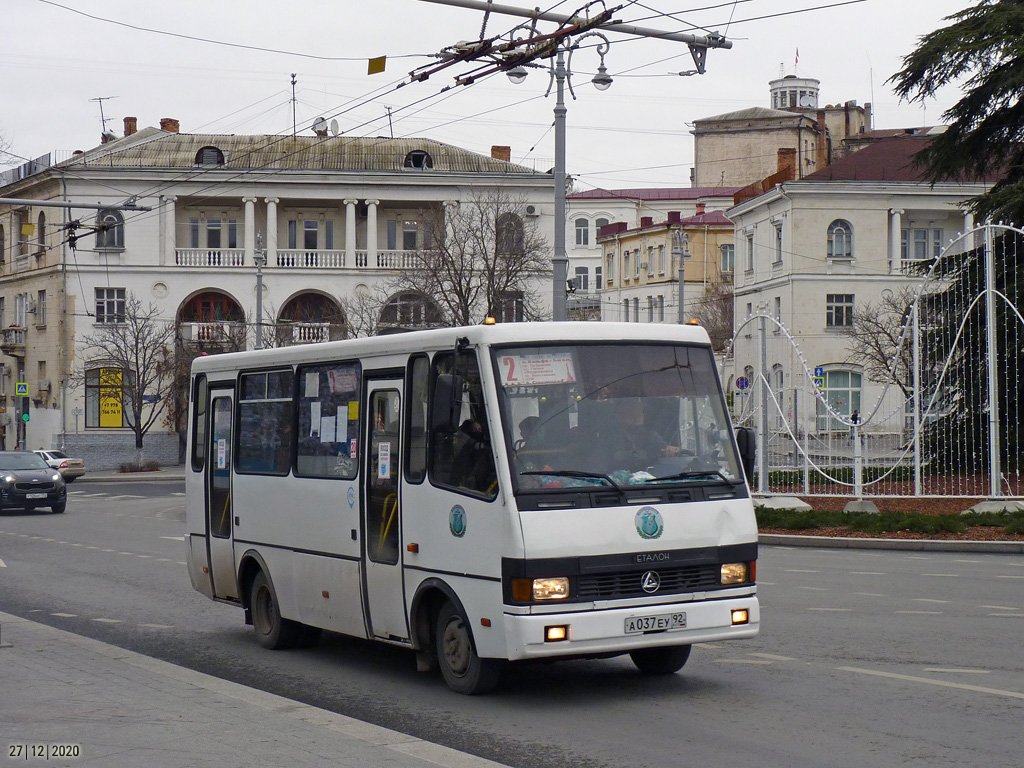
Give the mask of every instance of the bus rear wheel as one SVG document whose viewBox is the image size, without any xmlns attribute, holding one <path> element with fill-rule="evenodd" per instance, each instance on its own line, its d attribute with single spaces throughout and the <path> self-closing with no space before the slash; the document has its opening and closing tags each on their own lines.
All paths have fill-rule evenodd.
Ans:
<svg viewBox="0 0 1024 768">
<path fill-rule="evenodd" d="M 275 650 L 293 647 L 298 639 L 299 625 L 295 622 L 281 617 L 278 600 L 272 586 L 263 571 L 260 571 L 253 580 L 250 596 L 250 606 L 256 638 L 260 645 L 268 649 Z"/>
<path fill-rule="evenodd" d="M 643 649 L 630 652 L 630 658 L 641 673 L 648 675 L 665 675 L 675 673 L 685 665 L 689 657 L 691 650 L 691 645 L 682 645 Z"/>
<path fill-rule="evenodd" d="M 436 627 L 436 648 L 439 665 L 446 684 L 455 692 L 468 695 L 482 694 L 491 691 L 499 681 L 503 666 L 501 660 L 480 658 L 475 649 L 467 621 L 460 610 L 449 600 L 441 609 L 438 615 Z"/>
</svg>

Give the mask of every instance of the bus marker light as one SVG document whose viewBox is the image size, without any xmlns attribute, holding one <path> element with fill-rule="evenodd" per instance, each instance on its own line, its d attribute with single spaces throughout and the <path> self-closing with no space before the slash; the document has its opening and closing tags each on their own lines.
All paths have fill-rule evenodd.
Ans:
<svg viewBox="0 0 1024 768">
<path fill-rule="evenodd" d="M 568 637 L 568 625 L 545 626 L 545 642 L 557 642 L 566 640 Z"/>
<path fill-rule="evenodd" d="M 749 613 L 747 609 L 733 609 L 731 612 L 732 625 L 740 625 L 749 623 Z"/>
<path fill-rule="evenodd" d="M 322 596 L 325 598 L 329 598 L 330 596 L 329 591 L 327 590 L 323 590 L 322 592 Z"/>
<path fill-rule="evenodd" d="M 407 551 L 411 553 L 419 553 L 419 547 L 418 543 L 411 543 L 407 545 Z"/>
<path fill-rule="evenodd" d="M 488 618 L 481 618 L 481 625 L 488 628 L 492 626 L 491 620 Z"/>
<path fill-rule="evenodd" d="M 208 566 L 207 568 L 205 565 L 202 569 L 203 573 L 206 574 L 209 572 Z"/>
</svg>

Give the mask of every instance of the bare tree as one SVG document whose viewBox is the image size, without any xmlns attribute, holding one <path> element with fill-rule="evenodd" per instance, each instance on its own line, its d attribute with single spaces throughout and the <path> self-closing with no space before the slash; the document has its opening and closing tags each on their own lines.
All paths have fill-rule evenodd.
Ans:
<svg viewBox="0 0 1024 768">
<path fill-rule="evenodd" d="M 475 194 L 469 200 L 424 212 L 426 238 L 414 264 L 393 280 L 389 287 L 393 290 L 412 292 L 428 298 L 439 308 L 444 324 L 457 326 L 474 324 L 489 316 L 504 320 L 542 320 L 543 311 L 534 289 L 538 278 L 551 275 L 549 247 L 534 218 L 525 215 L 525 201 L 498 191 Z"/>
<path fill-rule="evenodd" d="M 727 348 L 733 336 L 734 310 L 734 295 L 730 285 L 723 283 L 710 283 L 704 297 L 690 305 L 694 317 L 708 333 L 715 351 L 722 351 Z"/>
<path fill-rule="evenodd" d="M 371 289 L 359 286 L 352 294 L 341 299 L 340 304 L 344 314 L 346 334 L 347 338 L 356 338 L 373 336 L 377 335 L 381 328 L 381 313 L 388 300 L 388 293 L 385 287 L 378 285 Z"/>
<path fill-rule="evenodd" d="M 894 383 L 908 396 L 912 395 L 913 381 L 913 366 L 910 331 L 905 332 L 910 310 L 915 298 L 915 291 L 907 286 L 895 291 L 885 291 L 880 302 L 857 307 L 852 325 L 844 329 L 845 335 L 850 339 L 848 361 L 862 366 L 869 380 L 878 383 Z"/>
<path fill-rule="evenodd" d="M 8 152 L 10 146 L 10 142 L 4 133 L 0 131 L 0 166 L 11 165 L 15 164 L 17 162 L 17 158 Z"/>
<path fill-rule="evenodd" d="M 82 339 L 89 361 L 84 377 L 88 383 L 99 384 L 101 403 L 106 396 L 112 400 L 119 398 L 123 417 L 135 435 L 135 443 L 140 464 L 144 437 L 168 406 L 175 385 L 174 324 L 162 319 L 156 305 L 150 304 L 145 308 L 133 294 L 127 294 L 123 316 L 111 318 L 112 322 L 101 326 L 99 331 Z M 99 381 L 89 382 L 90 371 L 100 370 Z"/>
</svg>

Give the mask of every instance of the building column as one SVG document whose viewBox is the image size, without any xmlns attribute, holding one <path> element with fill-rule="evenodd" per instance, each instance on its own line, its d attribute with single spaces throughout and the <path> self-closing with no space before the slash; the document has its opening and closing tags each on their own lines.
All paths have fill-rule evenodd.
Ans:
<svg viewBox="0 0 1024 768">
<path fill-rule="evenodd" d="M 272 267 L 277 265 L 278 229 L 277 206 L 279 202 L 279 198 L 266 198 L 265 202 L 267 206 L 267 231 L 266 244 L 267 266 Z"/>
<path fill-rule="evenodd" d="M 890 273 L 896 274 L 900 272 L 902 265 L 901 246 L 902 240 L 901 233 L 902 225 L 901 227 L 903 209 L 890 209 L 890 244 L 889 248 L 890 266 Z"/>
<path fill-rule="evenodd" d="M 243 197 L 242 199 L 244 206 L 244 255 L 243 264 L 248 265 L 254 264 L 255 246 L 255 197 Z"/>
<path fill-rule="evenodd" d="M 377 208 L 380 202 L 379 200 L 366 200 L 367 208 L 367 266 L 371 265 L 376 266 L 378 262 L 378 253 Z"/>
<path fill-rule="evenodd" d="M 343 202 L 345 206 L 345 266 L 349 267 L 355 266 L 356 236 L 356 206 L 358 202 L 356 199 L 345 199 Z"/>
</svg>

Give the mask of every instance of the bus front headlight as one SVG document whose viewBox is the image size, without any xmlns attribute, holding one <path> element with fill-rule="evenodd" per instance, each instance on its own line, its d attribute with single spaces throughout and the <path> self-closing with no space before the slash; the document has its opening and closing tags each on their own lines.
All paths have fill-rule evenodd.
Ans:
<svg viewBox="0 0 1024 768">
<path fill-rule="evenodd" d="M 514 579 L 512 584 L 513 590 L 513 598 L 518 602 L 529 602 L 534 601 L 538 602 L 565 599 L 569 596 L 569 579 L 565 577 L 547 577 L 549 578 L 526 579 Z"/>
<path fill-rule="evenodd" d="M 720 581 L 721 585 L 728 585 L 743 584 L 752 581 L 753 572 L 749 563 L 744 562 L 724 564 L 721 566 Z"/>
</svg>

